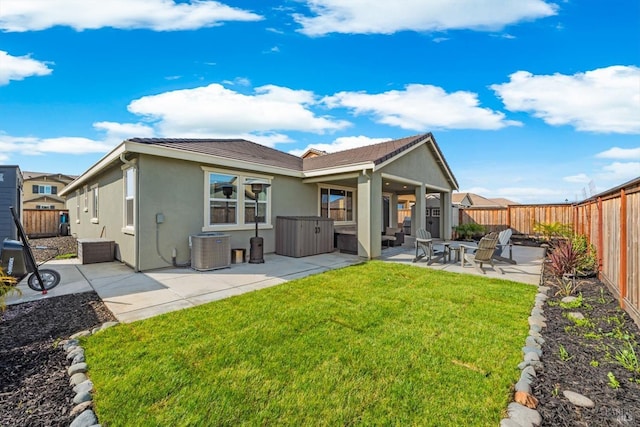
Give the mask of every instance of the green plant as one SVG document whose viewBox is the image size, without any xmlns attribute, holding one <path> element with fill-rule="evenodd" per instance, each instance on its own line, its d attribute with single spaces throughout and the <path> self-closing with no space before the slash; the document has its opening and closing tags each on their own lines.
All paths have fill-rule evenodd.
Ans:
<svg viewBox="0 0 640 427">
<path fill-rule="evenodd" d="M 574 294 L 583 283 L 579 281 L 574 277 L 561 276 L 563 277 L 557 277 L 556 280 L 551 282 L 552 286 L 554 286 L 557 290 L 555 295 L 570 296 Z"/>
<path fill-rule="evenodd" d="M 58 260 L 63 260 L 68 259 L 77 258 L 77 254 L 75 253 L 70 253 L 58 255 L 54 258 Z"/>
<path fill-rule="evenodd" d="M 553 397 L 557 397 L 559 394 L 560 388 L 560 384 L 558 384 L 556 383 L 552 391 L 552 395 Z"/>
<path fill-rule="evenodd" d="M 485 229 L 482 225 L 475 223 L 468 223 L 466 224 L 462 224 L 455 227 L 455 229 L 459 236 L 465 239 L 470 239 L 476 236 L 481 235 L 485 233 Z"/>
<path fill-rule="evenodd" d="M 594 245 L 590 244 L 586 236 L 581 234 L 577 234 L 572 237 L 571 241 L 573 249 L 576 253 L 577 257 L 575 269 L 578 274 L 588 275 L 594 273 L 597 269 L 597 263 L 596 250 Z"/>
<path fill-rule="evenodd" d="M 551 274 L 559 278 L 569 274 L 573 276 L 575 275 L 576 268 L 578 264 L 579 255 L 575 250 L 571 241 L 569 240 L 561 240 L 554 245 L 552 251 L 549 256 L 549 267 Z"/>
<path fill-rule="evenodd" d="M 627 340 L 624 348 L 617 350 L 614 356 L 615 360 L 623 367 L 628 370 L 635 373 L 640 373 L 640 363 L 631 341 Z"/>
<path fill-rule="evenodd" d="M 539 223 L 534 223 L 533 230 L 535 233 L 542 236 L 542 240 L 549 242 L 554 238 L 565 238 L 570 236 L 572 232 L 572 229 L 570 225 L 564 224 L 558 222 L 550 223 L 541 223 L 537 222 Z"/>
<path fill-rule="evenodd" d="M 594 367 L 598 367 L 599 365 L 599 361 L 595 360 L 591 360 L 590 363 L 591 366 Z"/>
<path fill-rule="evenodd" d="M 17 281 L 14 277 L 7 275 L 0 266 L 0 311 L 4 311 L 6 307 L 6 297 L 14 293 L 19 295 L 21 294 L 19 289 L 15 287 Z"/>
<path fill-rule="evenodd" d="M 609 381 L 608 384 L 611 388 L 616 389 L 617 389 L 620 387 L 620 383 L 619 382 L 616 378 L 614 374 L 612 372 L 608 372 L 607 376 Z"/>
<path fill-rule="evenodd" d="M 605 304 L 607 301 L 605 300 L 604 293 L 604 288 L 600 288 L 600 296 L 598 300 L 601 304 Z"/>
<path fill-rule="evenodd" d="M 581 292 L 578 297 L 573 301 L 569 302 L 560 302 L 559 304 L 561 308 L 566 309 L 580 308 L 583 304 L 583 297 Z"/>
<path fill-rule="evenodd" d="M 559 350 L 559 354 L 560 360 L 565 361 L 567 361 L 571 359 L 573 357 L 569 355 L 569 354 L 565 347 L 561 344 L 560 343 Z"/>
</svg>

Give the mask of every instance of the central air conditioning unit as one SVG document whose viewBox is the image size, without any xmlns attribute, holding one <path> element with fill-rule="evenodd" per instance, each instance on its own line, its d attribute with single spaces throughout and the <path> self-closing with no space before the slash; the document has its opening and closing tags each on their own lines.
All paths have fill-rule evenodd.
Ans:
<svg viewBox="0 0 640 427">
<path fill-rule="evenodd" d="M 196 270 L 201 271 L 205 271 L 229 267 L 231 263 L 230 235 L 221 233 L 204 233 L 190 236 L 191 254 L 191 267 Z"/>
</svg>

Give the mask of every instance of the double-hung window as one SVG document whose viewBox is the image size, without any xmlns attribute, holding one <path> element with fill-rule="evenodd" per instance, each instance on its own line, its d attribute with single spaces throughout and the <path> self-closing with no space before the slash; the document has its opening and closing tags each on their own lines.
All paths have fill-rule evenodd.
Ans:
<svg viewBox="0 0 640 427">
<path fill-rule="evenodd" d="M 56 195 L 57 193 L 57 186 L 47 185 L 33 185 L 32 188 L 32 192 L 35 194 L 49 194 Z"/>
<path fill-rule="evenodd" d="M 124 170 L 124 227 L 127 229 L 134 229 L 135 221 L 135 207 L 136 185 L 136 168 L 130 167 Z"/>
<path fill-rule="evenodd" d="M 91 211 L 92 217 L 91 222 L 94 223 L 98 223 L 99 221 L 99 190 L 98 185 L 94 185 L 96 186 L 91 187 Z"/>
<path fill-rule="evenodd" d="M 209 225 L 217 225 L 238 224 L 237 214 L 238 208 L 238 184 L 239 176 L 212 172 L 208 174 L 209 178 Z"/>
<path fill-rule="evenodd" d="M 333 219 L 337 223 L 346 223 L 354 221 L 353 198 L 353 191 L 347 189 L 331 188 L 326 188 L 322 187 L 320 190 L 320 216 Z"/>
<path fill-rule="evenodd" d="M 273 187 L 268 187 L 267 191 L 262 191 L 256 195 L 252 190 L 251 182 L 258 181 L 271 184 L 271 177 L 248 175 L 231 171 L 204 168 L 205 174 L 205 222 L 203 230 L 230 229 L 249 229 L 256 224 L 256 208 L 257 210 L 257 223 L 270 225 L 270 192 Z"/>
</svg>

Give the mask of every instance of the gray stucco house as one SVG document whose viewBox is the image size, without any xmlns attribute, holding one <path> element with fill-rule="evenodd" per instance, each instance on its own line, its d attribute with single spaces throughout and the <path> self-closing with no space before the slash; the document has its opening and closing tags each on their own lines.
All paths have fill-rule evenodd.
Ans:
<svg viewBox="0 0 640 427">
<path fill-rule="evenodd" d="M 275 225 L 277 216 L 323 216 L 333 218 L 336 229 L 349 226 L 357 231 L 358 255 L 368 259 L 379 257 L 381 253 L 381 232 L 388 226 L 396 226 L 398 195 L 414 194 L 417 212 L 425 212 L 426 193 L 439 193 L 442 207 L 441 237 L 451 237 L 451 195 L 458 185 L 431 133 L 427 133 L 359 148 L 328 154 L 316 151 L 313 156 L 298 157 L 245 140 L 134 138 L 124 141 L 64 189 L 60 195 L 66 196 L 73 234 L 80 238 L 105 237 L 116 242 L 116 258 L 140 271 L 169 266 L 165 260 L 175 255 L 179 263 L 189 260 L 189 235 L 218 230 L 230 235 L 232 248 L 248 248 L 250 236 L 254 235 L 256 202 L 248 182 L 256 179 L 271 184 L 266 193 L 260 193 L 258 207 L 260 236 L 264 238 L 264 253 L 275 252 Z M 412 229 L 425 227 L 425 217 L 412 220 Z"/>
</svg>

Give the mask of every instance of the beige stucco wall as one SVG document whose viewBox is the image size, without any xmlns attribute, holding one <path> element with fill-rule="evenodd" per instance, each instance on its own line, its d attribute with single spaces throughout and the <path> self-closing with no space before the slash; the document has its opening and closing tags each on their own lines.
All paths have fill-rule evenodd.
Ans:
<svg viewBox="0 0 640 427">
<path fill-rule="evenodd" d="M 177 263 L 184 263 L 190 261 L 189 236 L 203 232 L 205 209 L 205 172 L 201 167 L 216 168 L 214 164 L 198 163 L 146 155 L 139 158 L 139 173 L 140 187 L 139 201 L 140 271 L 170 266 L 158 254 L 156 247 L 156 230 L 157 232 L 159 253 L 170 262 L 173 249 L 177 250 Z M 264 253 L 271 253 L 275 251 L 275 231 L 276 215 L 317 215 L 317 185 L 303 184 L 300 178 L 269 174 L 263 172 L 259 174 L 273 177 L 271 186 L 268 191 L 271 192 L 271 226 L 260 228 L 259 234 L 264 240 Z M 230 236 L 231 248 L 245 248 L 249 255 L 249 240 L 255 233 L 255 229 L 251 227 L 243 230 L 220 230 Z M 164 223 L 156 225 L 156 213 L 163 213 Z M 236 172 L 247 175 L 252 173 L 238 168 Z"/>
<path fill-rule="evenodd" d="M 421 145 L 387 165 L 380 169 L 381 172 L 425 183 L 429 188 L 429 184 L 442 188 L 451 188 L 441 168 L 435 161 L 426 145 Z"/>
<path fill-rule="evenodd" d="M 133 236 L 122 232 L 124 218 L 123 213 L 123 206 L 124 202 L 121 163 L 117 163 L 88 183 L 86 189 L 82 188 L 79 195 L 80 199 L 80 214 L 78 218 L 76 206 L 77 194 L 74 190 L 67 197 L 67 207 L 70 217 L 71 234 L 79 238 L 103 238 L 115 241 L 116 245 L 116 258 L 132 266 L 135 264 L 134 251 L 134 240 Z M 89 192 L 88 203 L 85 210 L 84 191 L 90 191 L 94 184 L 98 184 L 99 210 L 97 221 L 92 219 L 92 196 Z"/>
<path fill-rule="evenodd" d="M 36 209 L 38 205 L 51 205 L 55 206 L 55 209 L 66 209 L 64 198 L 57 195 L 41 194 L 33 194 L 33 185 L 45 185 L 56 186 L 58 194 L 68 184 L 56 180 L 48 179 L 31 179 L 29 180 L 25 180 L 23 186 L 23 209 Z M 62 199 L 62 201 L 56 200 L 58 199 Z"/>
</svg>

